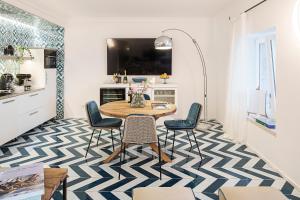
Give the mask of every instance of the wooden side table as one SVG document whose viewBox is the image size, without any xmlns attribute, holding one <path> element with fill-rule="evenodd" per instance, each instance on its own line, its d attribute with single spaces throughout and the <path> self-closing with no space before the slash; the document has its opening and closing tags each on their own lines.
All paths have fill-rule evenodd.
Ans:
<svg viewBox="0 0 300 200">
<path fill-rule="evenodd" d="M 63 200 L 66 200 L 67 198 L 67 184 L 68 170 L 64 168 L 45 168 L 44 171 L 44 176 L 45 194 L 42 196 L 42 200 L 50 200 L 52 197 L 54 193 L 61 184 L 62 184 L 63 188 Z"/>
<path fill-rule="evenodd" d="M 42 196 L 42 200 L 50 200 L 52 197 L 54 193 L 61 184 L 63 185 L 63 200 L 66 200 L 67 198 L 67 184 L 68 170 L 65 168 L 44 168 L 44 193 L 46 193 Z M 2 168 L 1 166 L 0 168 L 0 172 L 8 168 L 6 167 Z"/>
</svg>

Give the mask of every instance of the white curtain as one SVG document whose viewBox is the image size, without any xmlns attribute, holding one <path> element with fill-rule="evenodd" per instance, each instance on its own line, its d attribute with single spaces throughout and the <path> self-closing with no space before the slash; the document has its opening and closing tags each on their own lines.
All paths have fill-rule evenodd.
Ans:
<svg viewBox="0 0 300 200">
<path fill-rule="evenodd" d="M 250 47 L 247 36 L 247 14 L 243 13 L 234 23 L 231 50 L 230 64 L 228 74 L 227 94 L 226 105 L 226 111 L 224 128 L 225 130 L 225 137 L 234 140 L 234 141 L 244 143 L 246 139 L 247 114 L 248 104 L 248 93 L 251 74 L 252 74 L 250 64 L 249 58 L 251 58 L 249 49 Z"/>
</svg>

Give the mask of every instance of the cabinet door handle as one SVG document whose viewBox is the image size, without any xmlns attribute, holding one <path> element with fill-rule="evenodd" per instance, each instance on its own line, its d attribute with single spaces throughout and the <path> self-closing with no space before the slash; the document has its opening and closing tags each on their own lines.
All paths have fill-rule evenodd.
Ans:
<svg viewBox="0 0 300 200">
<path fill-rule="evenodd" d="M 6 101 L 1 104 L 7 104 L 11 103 L 15 101 L 15 99 L 7 101 Z"/>
<path fill-rule="evenodd" d="M 30 95 L 30 97 L 33 97 L 39 95 L 39 93 L 34 94 Z"/>
<path fill-rule="evenodd" d="M 40 111 L 35 111 L 35 112 L 28 114 L 31 116 L 36 114 Z"/>
</svg>

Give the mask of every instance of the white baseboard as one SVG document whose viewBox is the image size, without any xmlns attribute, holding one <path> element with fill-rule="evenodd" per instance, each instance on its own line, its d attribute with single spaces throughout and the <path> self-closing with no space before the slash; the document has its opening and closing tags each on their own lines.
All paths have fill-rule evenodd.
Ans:
<svg viewBox="0 0 300 200">
<path fill-rule="evenodd" d="M 248 144 L 247 145 L 249 149 L 250 149 L 261 158 L 272 168 L 278 172 L 279 172 L 279 174 L 291 184 L 298 190 L 300 189 L 300 185 L 297 184 L 293 179 L 286 175 L 287 174 L 283 171 L 276 165 L 268 159 L 267 158 L 267 157 L 260 153 L 254 148 Z"/>
</svg>

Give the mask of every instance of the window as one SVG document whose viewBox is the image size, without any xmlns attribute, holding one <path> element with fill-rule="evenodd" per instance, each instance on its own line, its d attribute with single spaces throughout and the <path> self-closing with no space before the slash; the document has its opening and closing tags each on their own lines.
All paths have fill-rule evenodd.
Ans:
<svg viewBox="0 0 300 200">
<path fill-rule="evenodd" d="M 267 33 L 260 34 L 254 38 L 255 48 L 255 64 L 256 66 L 254 75 L 255 77 L 255 85 L 252 90 L 253 96 L 252 94 L 250 98 L 250 102 L 249 113 L 259 115 L 259 119 L 264 119 L 264 122 L 269 122 L 275 125 L 276 99 L 276 36 L 275 32 Z"/>
</svg>

